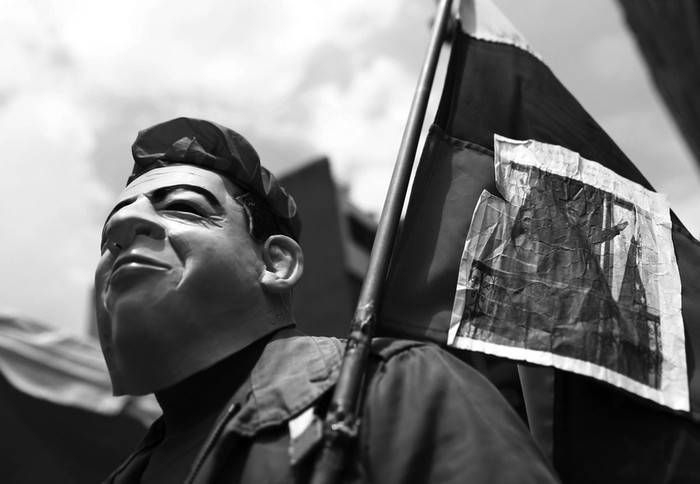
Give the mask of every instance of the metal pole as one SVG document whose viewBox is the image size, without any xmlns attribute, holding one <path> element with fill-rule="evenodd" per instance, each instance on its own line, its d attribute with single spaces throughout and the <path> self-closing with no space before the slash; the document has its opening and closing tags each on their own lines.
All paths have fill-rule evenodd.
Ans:
<svg viewBox="0 0 700 484">
<path fill-rule="evenodd" d="M 387 195 L 380 219 L 374 244 L 370 256 L 368 271 L 363 284 L 353 319 L 340 372 L 326 418 L 324 429 L 324 443 L 312 477 L 312 484 L 331 484 L 337 482 L 345 464 L 345 459 L 351 443 L 358 433 L 358 412 L 371 342 L 376 324 L 376 306 L 385 280 L 415 157 L 439 56 L 450 16 L 452 0 L 440 0 L 424 64 L 421 70 Z"/>
</svg>

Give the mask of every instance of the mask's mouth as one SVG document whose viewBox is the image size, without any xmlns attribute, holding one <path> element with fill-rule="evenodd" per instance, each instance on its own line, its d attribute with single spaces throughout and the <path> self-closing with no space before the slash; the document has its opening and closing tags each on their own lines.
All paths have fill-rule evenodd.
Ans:
<svg viewBox="0 0 700 484">
<path fill-rule="evenodd" d="M 108 283 L 109 286 L 117 279 L 126 275 L 139 272 L 162 271 L 170 270 L 171 266 L 157 259 L 138 254 L 124 254 L 117 258 L 112 268 Z"/>
</svg>

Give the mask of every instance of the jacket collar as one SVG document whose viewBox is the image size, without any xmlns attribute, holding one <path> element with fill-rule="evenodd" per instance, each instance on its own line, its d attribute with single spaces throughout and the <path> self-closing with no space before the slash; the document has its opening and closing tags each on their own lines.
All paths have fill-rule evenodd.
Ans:
<svg viewBox="0 0 700 484">
<path fill-rule="evenodd" d="M 280 424 L 287 421 L 308 407 L 334 385 L 337 379 L 344 349 L 343 341 L 333 338 L 309 337 L 293 329 L 282 329 L 272 337 L 252 371 L 250 378 L 250 390 L 240 410 L 226 425 L 226 430 L 235 432 L 241 435 L 250 436 L 264 428 Z"/>
<path fill-rule="evenodd" d="M 232 432 L 244 436 L 252 436 L 265 428 L 285 423 L 309 407 L 336 383 L 344 349 L 344 342 L 335 338 L 320 338 L 306 336 L 292 328 L 280 330 L 272 336 L 251 372 L 247 394 L 239 411 L 235 412 L 241 397 L 236 393 L 219 417 L 225 433 Z M 137 448 L 125 462 L 108 477 L 105 483 L 112 483 L 118 478 L 127 481 L 140 475 L 147 459 L 138 460 L 139 456 L 144 456 L 162 441 L 165 432 L 163 418 L 159 417 L 152 425 Z M 202 453 L 195 462 L 204 462 L 207 455 L 207 449 L 202 449 Z M 209 438 L 222 435 L 218 423 Z"/>
</svg>

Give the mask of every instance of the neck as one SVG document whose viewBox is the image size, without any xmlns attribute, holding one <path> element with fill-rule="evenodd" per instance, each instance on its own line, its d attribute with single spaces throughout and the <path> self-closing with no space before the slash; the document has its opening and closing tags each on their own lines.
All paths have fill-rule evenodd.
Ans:
<svg viewBox="0 0 700 484">
<path fill-rule="evenodd" d="M 168 433 L 176 432 L 182 428 L 186 428 L 219 411 L 245 383 L 259 358 L 269 338 L 263 338 L 242 350 L 210 367 L 195 374 L 172 386 L 155 393 L 156 398 L 163 411 L 163 416 Z"/>
</svg>

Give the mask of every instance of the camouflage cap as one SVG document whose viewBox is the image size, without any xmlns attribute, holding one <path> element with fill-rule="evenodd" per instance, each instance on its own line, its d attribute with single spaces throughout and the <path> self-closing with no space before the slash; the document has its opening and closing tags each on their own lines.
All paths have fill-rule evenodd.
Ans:
<svg viewBox="0 0 700 484">
<path fill-rule="evenodd" d="M 281 232 L 298 241 L 301 225 L 294 200 L 279 184 L 277 180 L 268 170 L 261 166 L 258 154 L 247 140 L 235 131 L 212 122 L 184 117 L 164 122 L 140 131 L 132 147 L 132 152 L 135 162 L 134 168 L 127 184 L 146 172 L 154 168 L 171 164 L 186 164 L 198 166 L 218 172 L 229 178 L 244 189 L 257 194 L 265 200 Z"/>
</svg>

